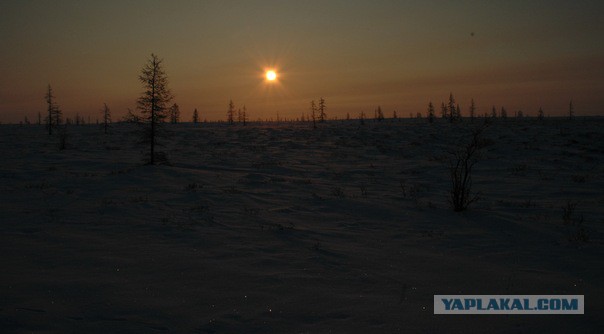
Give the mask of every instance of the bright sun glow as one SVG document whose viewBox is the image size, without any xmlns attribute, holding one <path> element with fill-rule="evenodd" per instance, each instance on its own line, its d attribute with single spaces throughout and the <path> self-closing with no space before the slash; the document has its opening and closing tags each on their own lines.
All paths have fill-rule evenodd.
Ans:
<svg viewBox="0 0 604 334">
<path fill-rule="evenodd" d="M 268 81 L 272 81 L 276 80 L 277 76 L 276 72 L 273 70 L 269 70 L 267 71 L 266 72 L 266 78 Z"/>
</svg>

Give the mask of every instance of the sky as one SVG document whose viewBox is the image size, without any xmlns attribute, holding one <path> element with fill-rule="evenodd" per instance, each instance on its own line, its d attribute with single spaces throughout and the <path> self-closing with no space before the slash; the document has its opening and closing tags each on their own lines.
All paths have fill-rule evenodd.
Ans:
<svg viewBox="0 0 604 334">
<path fill-rule="evenodd" d="M 370 116 L 379 104 L 388 117 L 395 109 L 400 117 L 425 111 L 430 100 L 438 106 L 453 93 L 464 114 L 473 98 L 480 114 L 504 106 L 509 114 L 519 110 L 534 116 L 540 107 L 550 116 L 566 115 L 571 98 L 577 115 L 604 115 L 604 1 L 497 1 L 356 1 L 285 1 L 157 1 L 151 0 L 53 1 L 2 0 L 0 6 L 0 122 L 19 122 L 27 115 L 31 121 L 45 110 L 44 94 L 49 83 L 66 118 L 76 114 L 97 119 L 104 102 L 108 104 L 115 120 L 124 116 L 129 108 L 136 109 L 136 100 L 143 90 L 137 76 L 152 52 L 161 58 L 184 121 L 190 121 L 193 109 L 198 108 L 202 120 L 224 120 L 231 98 L 238 108 L 245 106 L 252 119 L 281 117 L 296 118 L 309 112 L 311 100 L 326 99 L 328 116 L 343 118 L 348 112 L 353 118 L 363 111 Z M 264 74 L 269 67 L 278 73 L 277 82 L 266 82 Z"/>
</svg>

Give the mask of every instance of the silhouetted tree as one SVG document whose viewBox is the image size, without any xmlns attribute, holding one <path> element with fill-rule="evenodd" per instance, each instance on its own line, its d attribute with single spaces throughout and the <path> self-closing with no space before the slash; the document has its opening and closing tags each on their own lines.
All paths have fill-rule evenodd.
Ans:
<svg viewBox="0 0 604 334">
<path fill-rule="evenodd" d="M 127 110 L 127 114 L 122 118 L 123 121 L 127 123 L 140 123 L 141 121 L 141 117 L 133 112 L 132 109 L 128 108 Z M 82 124 L 84 120 L 82 118 Z"/>
<path fill-rule="evenodd" d="M 325 110 L 326 110 L 326 103 L 324 98 L 322 97 L 321 97 L 318 104 L 318 109 L 320 122 L 325 122 L 325 121 L 327 118 Z"/>
<path fill-rule="evenodd" d="M 350 114 L 348 111 L 346 115 L 346 120 L 350 120 Z"/>
<path fill-rule="evenodd" d="M 460 121 L 462 120 L 461 111 L 461 109 L 458 103 L 456 106 L 456 110 L 454 119 Z"/>
<path fill-rule="evenodd" d="M 569 105 L 569 120 L 572 120 L 574 117 L 574 108 L 572 99 L 571 98 Z"/>
<path fill-rule="evenodd" d="M 434 107 L 431 101 L 430 100 L 428 107 L 428 119 L 429 123 L 433 123 L 434 122 L 435 114 L 434 116 L 435 110 L 434 112 Z"/>
<path fill-rule="evenodd" d="M 393 116 L 392 117 L 393 119 L 397 119 L 398 117 L 397 112 L 395 109 L 393 112 Z"/>
<path fill-rule="evenodd" d="M 539 121 L 542 121 L 544 118 L 544 113 L 542 108 L 540 106 L 540 109 L 538 111 L 538 115 L 537 117 Z"/>
<path fill-rule="evenodd" d="M 441 118 L 447 118 L 447 108 L 444 102 L 441 102 Z"/>
<path fill-rule="evenodd" d="M 364 125 L 365 123 L 365 113 L 362 111 L 359 116 L 359 120 L 361 125 Z"/>
<path fill-rule="evenodd" d="M 54 101 L 55 96 L 54 96 L 50 83 L 47 88 L 47 92 L 45 98 L 47 105 L 47 110 L 48 114 L 46 119 L 48 131 L 49 131 L 49 135 L 52 135 L 52 128 L 61 124 L 62 120 L 62 112 Z"/>
<path fill-rule="evenodd" d="M 518 110 L 517 114 L 516 112 L 516 117 L 519 118 L 523 118 L 524 116 L 523 112 L 522 110 Z"/>
<path fill-rule="evenodd" d="M 171 123 L 174 124 L 178 123 L 180 119 L 180 112 L 178 104 L 174 103 L 170 108 L 169 110 L 170 120 Z"/>
<path fill-rule="evenodd" d="M 151 58 L 148 59 L 147 64 L 143 67 L 139 76 L 139 80 L 144 87 L 144 91 L 137 101 L 137 108 L 143 115 L 139 118 L 146 126 L 143 133 L 143 140 L 150 145 L 149 164 L 154 165 L 156 160 L 155 148 L 161 123 L 163 123 L 166 117 L 167 104 L 174 98 L 168 88 L 168 81 L 167 76 L 163 68 L 163 60 L 158 58 L 155 54 L 151 54 Z"/>
<path fill-rule="evenodd" d="M 316 104 L 314 100 L 312 100 L 311 103 L 311 116 L 313 123 L 313 128 L 316 129 L 316 118 L 317 108 Z"/>
<path fill-rule="evenodd" d="M 450 94 L 447 111 L 449 116 L 449 121 L 452 122 L 455 120 L 456 108 L 454 96 L 451 92 Z"/>
<path fill-rule="evenodd" d="M 229 124 L 233 124 L 234 122 L 235 107 L 233 102 L 234 101 L 230 100 L 227 112 L 227 120 Z"/>
<path fill-rule="evenodd" d="M 104 102 L 104 106 L 102 110 L 101 109 L 103 123 L 104 131 L 104 132 L 106 135 L 108 131 L 108 127 L 111 122 L 111 117 L 110 110 L 107 104 L 105 103 Z M 78 125 L 79 123 L 79 115 L 75 115 L 78 119 L 76 122 Z"/>
<path fill-rule="evenodd" d="M 507 113 L 506 109 L 502 106 L 501 108 L 500 115 L 501 118 L 507 118 Z"/>
<path fill-rule="evenodd" d="M 472 183 L 472 171 L 474 166 L 478 161 L 479 155 L 479 151 L 484 145 L 482 138 L 483 127 L 473 130 L 470 142 L 457 149 L 453 154 L 453 158 L 450 165 L 451 187 L 449 200 L 455 212 L 466 210 L 469 205 L 478 199 L 478 194 L 471 193 Z"/>
<path fill-rule="evenodd" d="M 383 112 L 382 111 L 381 106 L 378 106 L 376 110 L 375 111 L 374 118 L 379 121 L 382 121 L 384 118 Z"/>
<path fill-rule="evenodd" d="M 472 123 L 475 117 L 476 109 L 475 103 L 473 99 L 471 99 L 471 102 L 469 112 Z"/>
<path fill-rule="evenodd" d="M 492 118 L 496 118 L 497 116 L 497 111 L 495 106 L 492 107 L 491 116 Z"/>
<path fill-rule="evenodd" d="M 194 124 L 197 124 L 199 120 L 198 110 L 196 109 L 194 109 L 193 116 L 192 120 Z"/>
<path fill-rule="evenodd" d="M 242 112 L 242 121 L 244 126 L 246 126 L 248 118 L 246 106 L 244 104 Z"/>
</svg>

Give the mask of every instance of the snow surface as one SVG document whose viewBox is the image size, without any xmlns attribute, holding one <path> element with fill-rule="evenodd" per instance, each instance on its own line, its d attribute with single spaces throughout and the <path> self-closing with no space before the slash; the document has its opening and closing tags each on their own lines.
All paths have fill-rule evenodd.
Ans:
<svg viewBox="0 0 604 334">
<path fill-rule="evenodd" d="M 382 122 L 331 121 L 314 130 L 306 123 L 234 125 L 216 124 L 166 124 L 169 136 L 161 141 L 169 164 L 148 167 L 142 163 L 147 148 L 138 143 L 134 124 L 114 124 L 105 136 L 97 125 L 69 126 L 67 150 L 58 150 L 58 135 L 48 136 L 42 126 L 0 125 L 0 333 L 392 333 L 480 333 L 599 332 L 604 328 L 603 246 L 604 202 L 604 120 L 594 119 L 498 120 L 485 130 L 486 145 L 474 174 L 474 188 L 482 198 L 463 213 L 454 213 L 448 203 L 450 153 L 480 122 L 428 124 L 425 120 L 386 120 Z M 453 316 L 433 315 L 434 294 L 585 294 L 586 315 L 549 316 Z M 563 224 L 562 212 L 569 201 L 578 203 L 571 221 L 578 222 L 582 215 L 588 242 L 570 240 L 580 232 L 577 226 Z"/>
</svg>

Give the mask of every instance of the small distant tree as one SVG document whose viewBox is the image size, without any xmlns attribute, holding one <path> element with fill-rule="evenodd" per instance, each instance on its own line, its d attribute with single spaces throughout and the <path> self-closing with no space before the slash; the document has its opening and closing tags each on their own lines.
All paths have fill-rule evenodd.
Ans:
<svg viewBox="0 0 604 334">
<path fill-rule="evenodd" d="M 385 118 L 384 117 L 381 107 L 382 106 L 378 106 L 376 110 L 375 111 L 375 116 L 374 114 L 376 120 L 381 121 Z"/>
<path fill-rule="evenodd" d="M 539 121 L 542 121 L 544 118 L 544 112 L 542 108 L 540 107 L 538 111 L 538 115 L 537 117 Z"/>
<path fill-rule="evenodd" d="M 326 103 L 324 98 L 322 97 L 321 97 L 318 104 L 318 109 L 320 122 L 325 122 L 327 118 L 326 111 L 325 113 L 326 107 Z"/>
<path fill-rule="evenodd" d="M 104 133 L 107 134 L 109 125 L 111 122 L 111 117 L 110 110 L 107 104 L 105 103 L 104 102 L 104 106 L 102 110 L 101 109 L 103 125 L 104 129 Z M 79 115 L 76 115 L 77 119 L 76 123 L 79 124 Z"/>
<path fill-rule="evenodd" d="M 502 106 L 501 108 L 500 115 L 501 118 L 507 118 L 507 113 L 506 109 Z"/>
<path fill-rule="evenodd" d="M 517 114 L 516 112 L 516 117 L 519 118 L 523 118 L 524 116 L 523 112 L 522 110 L 518 110 Z"/>
<path fill-rule="evenodd" d="M 493 106 L 491 112 L 491 116 L 492 118 L 496 118 L 497 116 L 497 111 L 495 106 Z"/>
<path fill-rule="evenodd" d="M 452 122 L 455 120 L 456 110 L 456 106 L 454 97 L 452 93 L 450 93 L 449 101 L 448 103 L 448 107 L 447 111 L 449 116 L 449 121 Z"/>
<path fill-rule="evenodd" d="M 471 99 L 470 109 L 469 110 L 470 119 L 473 123 L 473 121 L 475 117 L 476 112 L 476 108 L 475 103 L 473 99 Z"/>
<path fill-rule="evenodd" d="M 242 112 L 242 121 L 244 126 L 246 126 L 248 118 L 246 106 L 244 104 Z"/>
<path fill-rule="evenodd" d="M 170 120 L 171 123 L 174 124 L 178 123 L 180 119 L 180 112 L 178 104 L 174 103 L 170 108 L 169 110 Z"/>
<path fill-rule="evenodd" d="M 313 128 L 316 129 L 316 120 L 317 116 L 316 115 L 317 111 L 317 107 L 315 102 L 313 99 L 311 102 L 311 116 L 313 123 Z"/>
<path fill-rule="evenodd" d="M 197 124 L 199 122 L 199 118 L 198 111 L 195 107 L 193 114 L 193 116 L 192 120 L 194 124 Z"/>
<path fill-rule="evenodd" d="M 128 123 L 141 123 L 141 117 L 133 112 L 132 109 L 128 108 L 127 110 L 127 114 L 122 118 L 122 121 Z M 82 120 L 82 124 L 84 122 L 83 118 Z"/>
<path fill-rule="evenodd" d="M 433 123 L 434 122 L 435 114 L 434 116 L 435 110 L 434 112 L 434 107 L 431 101 L 430 101 L 428 105 L 428 119 L 429 123 Z"/>
<path fill-rule="evenodd" d="M 161 132 L 161 125 L 167 116 L 167 104 L 174 98 L 168 88 L 168 81 L 167 76 L 163 68 L 163 60 L 158 58 L 155 54 L 152 54 L 143 68 L 139 76 L 139 80 L 144 87 L 144 91 L 137 101 L 137 108 L 143 115 L 136 120 L 141 120 L 145 126 L 143 133 L 143 141 L 149 144 L 150 150 L 148 164 L 155 165 L 156 159 L 155 148 L 158 136 Z"/>
<path fill-rule="evenodd" d="M 571 98 L 569 105 L 569 120 L 572 120 L 574 117 L 574 108 L 572 99 Z"/>
<path fill-rule="evenodd" d="M 397 119 L 398 117 L 397 112 L 395 109 L 393 112 L 393 116 L 392 117 L 393 119 Z"/>
<path fill-rule="evenodd" d="M 45 97 L 47 104 L 47 111 L 48 113 L 46 121 L 49 135 L 52 135 L 52 131 L 53 127 L 61 124 L 62 120 L 62 112 L 59 107 L 54 101 L 55 96 L 53 95 L 53 91 L 49 83 Z"/>
<path fill-rule="evenodd" d="M 365 113 L 362 111 L 359 116 L 359 120 L 361 125 L 364 125 L 365 123 Z"/>
<path fill-rule="evenodd" d="M 227 112 L 227 120 L 229 124 L 233 124 L 234 122 L 235 106 L 232 100 L 230 100 Z"/>
<path fill-rule="evenodd" d="M 441 118 L 445 119 L 446 117 L 447 119 L 447 108 L 444 102 L 441 102 Z"/>
<path fill-rule="evenodd" d="M 459 105 L 459 104 L 456 105 L 455 120 L 461 121 L 462 119 L 461 113 L 461 109 Z"/>
<path fill-rule="evenodd" d="M 350 120 L 350 114 L 348 111 L 346 115 L 346 120 Z"/>
</svg>

